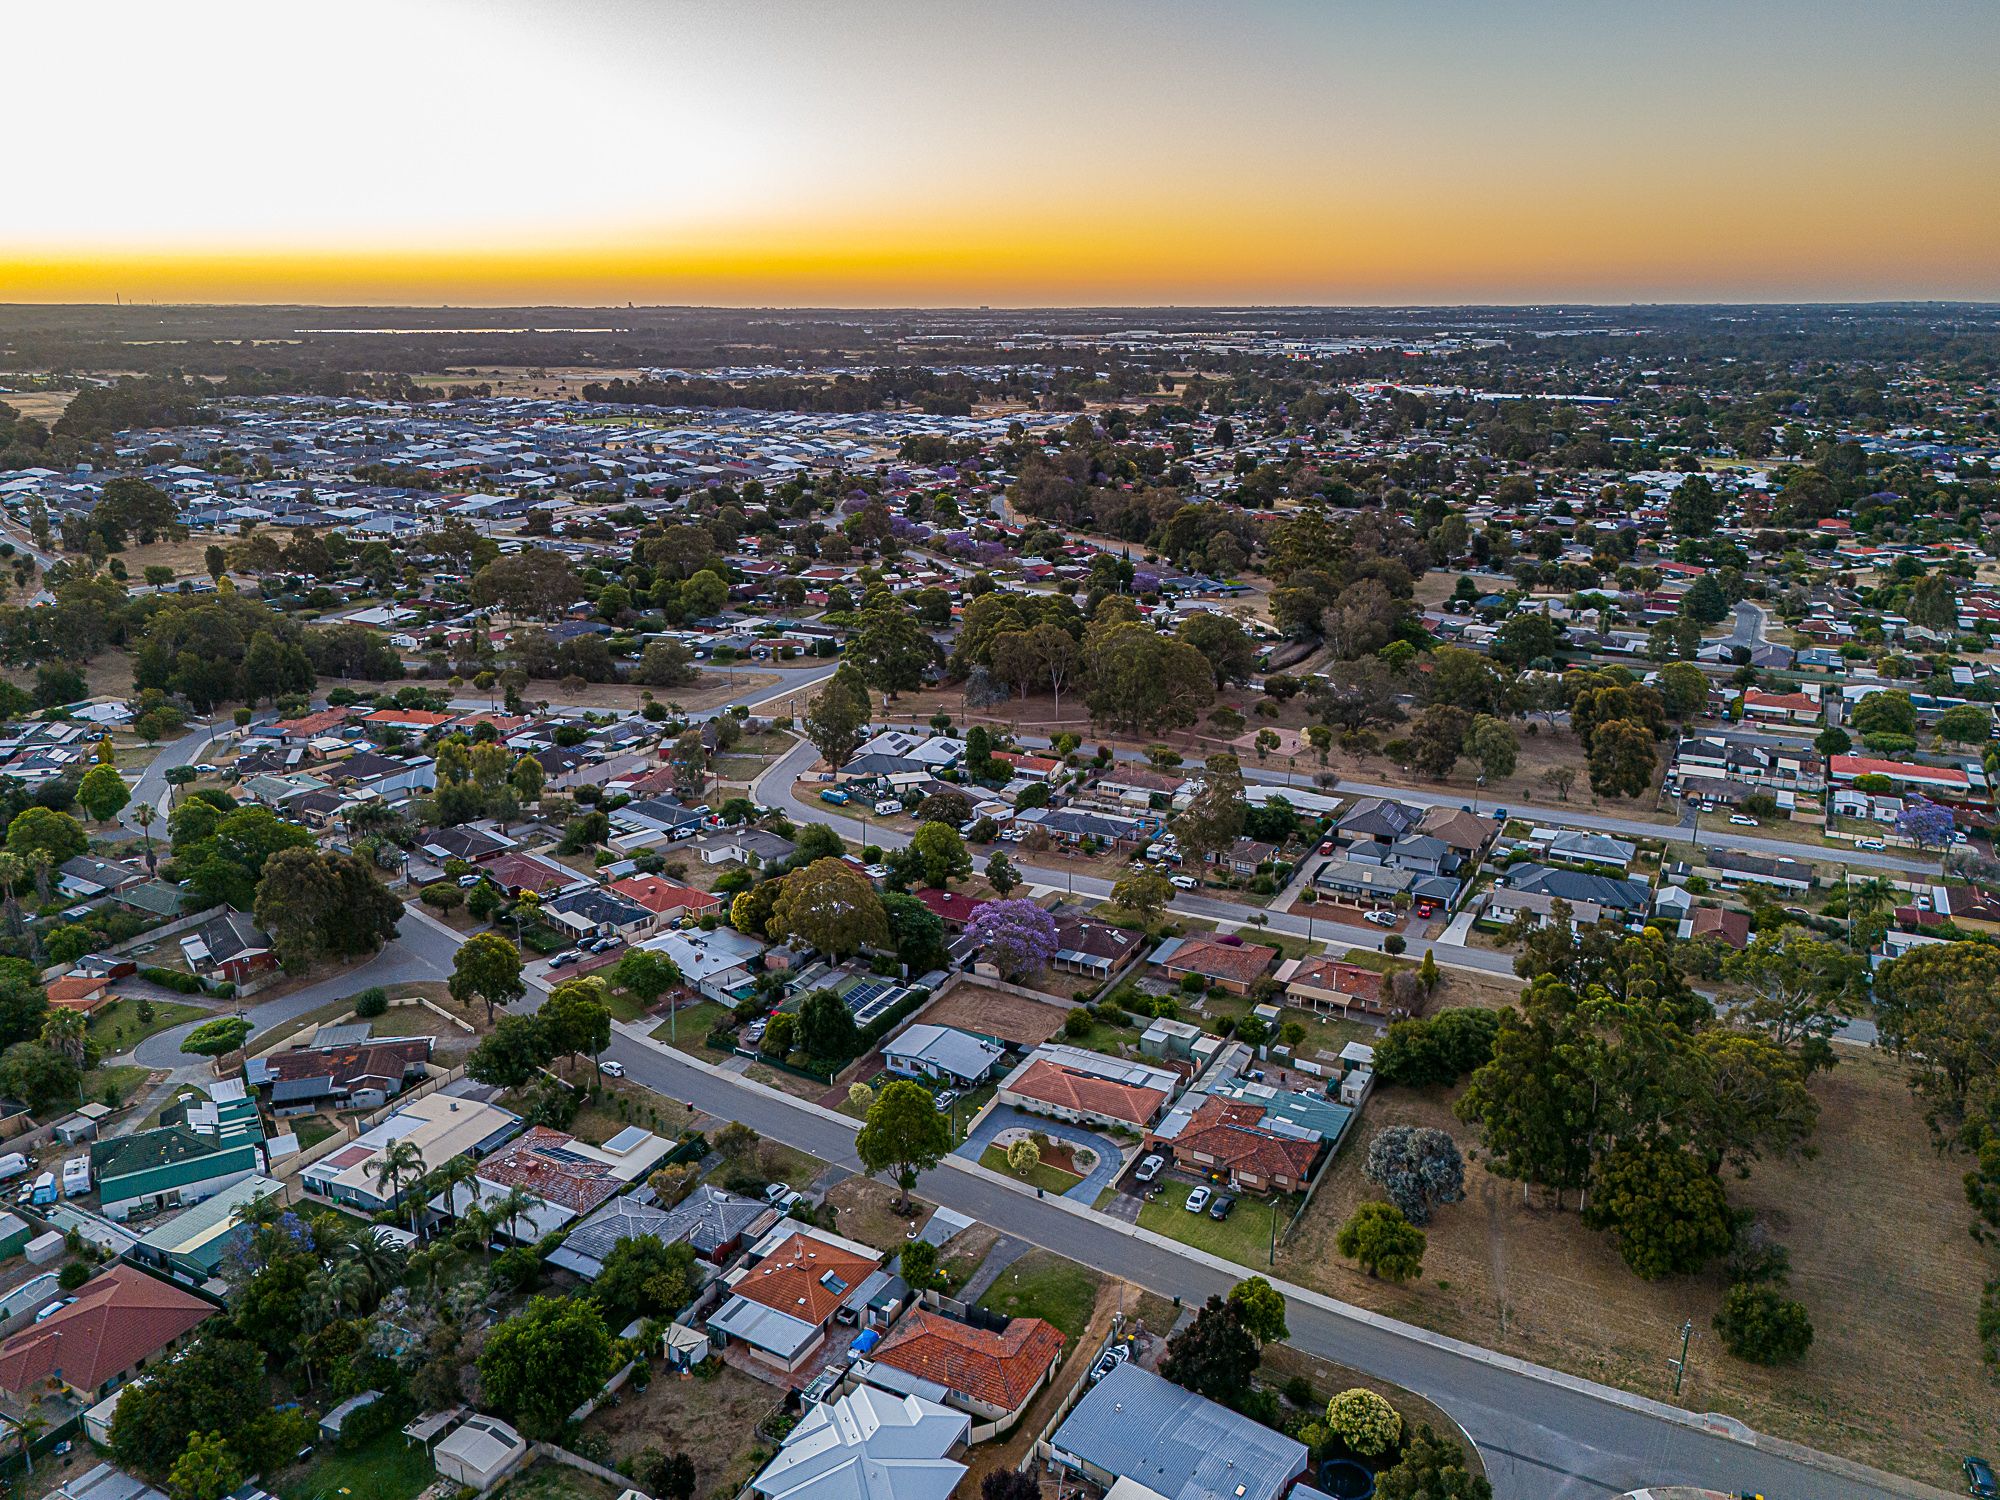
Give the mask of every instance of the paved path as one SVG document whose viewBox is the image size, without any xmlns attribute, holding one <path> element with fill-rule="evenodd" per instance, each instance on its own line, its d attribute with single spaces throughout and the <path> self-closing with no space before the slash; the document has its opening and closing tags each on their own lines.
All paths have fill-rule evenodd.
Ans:
<svg viewBox="0 0 2000 1500">
<path fill-rule="evenodd" d="M 1097 1165 L 1075 1186 L 1061 1195 L 1087 1206 L 1093 1205 L 1100 1194 L 1114 1184 L 1124 1165 L 1122 1152 L 1115 1141 L 1084 1128 L 1026 1113 L 999 1103 L 991 1108 L 965 1142 L 957 1148 L 955 1154 L 974 1163 L 1000 1133 L 1011 1128 L 1038 1131 L 1054 1139 L 1091 1150 L 1097 1157 Z"/>
<path fill-rule="evenodd" d="M 957 1294 L 957 1299 L 970 1304 L 977 1302 L 1005 1270 L 1009 1268 L 1033 1247 L 1028 1241 L 1004 1233 L 996 1242 L 986 1258 Z"/>
<path fill-rule="evenodd" d="M 1293 1344 L 1414 1389 L 1449 1410 L 1480 1446 L 1499 1500 L 1600 1500 L 1646 1484 L 1683 1483 L 1736 1492 L 1749 1489 L 1786 1500 L 1872 1500 L 1927 1491 L 1822 1455 L 1779 1451 L 1705 1430 L 1684 1412 L 1485 1351 L 1283 1284 L 1290 1303 L 1288 1318 Z M 1063 1201 L 1042 1199 L 960 1161 L 926 1174 L 919 1186 L 924 1196 L 1042 1247 L 1193 1305 L 1232 1286 L 1242 1271 Z M 852 1149 L 854 1122 L 690 1061 L 620 1026 L 610 1049 L 633 1080 L 720 1117 L 740 1120 L 766 1135 L 859 1171 Z"/>
</svg>

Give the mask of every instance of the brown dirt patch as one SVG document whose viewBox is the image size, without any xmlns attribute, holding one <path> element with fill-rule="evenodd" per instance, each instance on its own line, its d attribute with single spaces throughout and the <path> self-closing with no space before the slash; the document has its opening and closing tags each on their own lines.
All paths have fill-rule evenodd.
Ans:
<svg viewBox="0 0 2000 1500">
<path fill-rule="evenodd" d="M 679 1378 L 657 1370 L 645 1392 L 634 1391 L 628 1385 L 618 1405 L 601 1408 L 586 1425 L 586 1430 L 605 1437 L 614 1463 L 647 1447 L 688 1452 L 696 1468 L 695 1500 L 734 1495 L 769 1455 L 769 1448 L 755 1432 L 756 1424 L 776 1405 L 780 1392 L 731 1366 L 723 1365 L 712 1378 Z"/>
<path fill-rule="evenodd" d="M 1696 1328 L 1682 1406 L 1730 1413 L 1758 1428 L 1936 1484 L 1954 1483 L 1953 1457 L 1991 1436 L 1991 1388 L 1980 1366 L 1972 1324 L 1980 1287 L 2000 1266 L 1966 1236 L 1959 1162 L 1938 1158 L 1904 1084 L 1904 1069 L 1887 1059 L 1862 1055 L 1814 1083 L 1823 1111 L 1813 1161 L 1758 1166 L 1747 1182 L 1729 1181 L 1731 1203 L 1759 1212 L 1792 1252 L 1794 1293 L 1810 1310 L 1817 1337 L 1807 1359 L 1791 1369 L 1766 1370 L 1734 1360 L 1722 1350 L 1709 1324 L 1726 1287 L 1719 1268 L 1701 1277 L 1643 1283 L 1622 1264 L 1607 1237 L 1584 1229 L 1574 1211 L 1524 1203 L 1521 1187 L 1467 1163 L 1467 1201 L 1440 1211 L 1431 1225 L 1422 1281 L 1400 1289 L 1365 1277 L 1334 1252 L 1337 1227 L 1360 1201 L 1380 1195 L 1360 1177 L 1366 1140 L 1387 1123 L 1433 1124 L 1469 1144 L 1469 1129 L 1451 1115 L 1449 1097 L 1386 1088 L 1370 1101 L 1367 1121 L 1346 1149 L 1278 1263 L 1279 1273 L 1320 1290 L 1459 1337 L 1663 1400 L 1673 1400 L 1667 1365 L 1684 1319 Z"/>
<path fill-rule="evenodd" d="M 961 984 L 948 992 L 913 1019 L 994 1036 L 1027 1048 L 1039 1044 L 1061 1029 L 1068 1011 L 1062 1004 L 1040 1002 L 976 984 Z"/>
<path fill-rule="evenodd" d="M 835 1232 L 895 1255 L 909 1240 L 912 1227 L 921 1227 L 932 1211 L 933 1206 L 913 1196 L 914 1215 L 898 1213 L 891 1206 L 896 1196 L 893 1188 L 877 1179 L 857 1175 L 848 1177 L 828 1191 L 825 1200 L 836 1207 Z"/>
</svg>

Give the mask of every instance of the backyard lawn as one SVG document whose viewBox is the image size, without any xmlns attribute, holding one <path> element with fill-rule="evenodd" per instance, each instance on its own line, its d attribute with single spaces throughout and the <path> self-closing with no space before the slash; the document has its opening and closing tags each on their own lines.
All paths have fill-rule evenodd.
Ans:
<svg viewBox="0 0 2000 1500">
<path fill-rule="evenodd" d="M 107 1091 L 114 1093 L 120 1105 L 130 1098 L 134 1092 L 144 1084 L 150 1070 L 136 1065 L 119 1065 L 94 1068 L 84 1073 L 80 1087 L 81 1097 L 88 1101 L 108 1103 Z"/>
<path fill-rule="evenodd" d="M 294 1117 L 290 1122 L 291 1127 L 298 1139 L 300 1150 L 307 1150 L 337 1132 L 338 1127 L 324 1115 L 317 1113 Z"/>
<path fill-rule="evenodd" d="M 730 1017 L 731 1011 L 715 1002 L 704 1000 L 692 1006 L 684 1007 L 661 1021 L 651 1034 L 652 1038 L 696 1055 L 713 1057 L 726 1055 L 706 1045 L 705 1040 L 711 1030 Z"/>
<path fill-rule="evenodd" d="M 138 1012 L 138 997 L 118 998 L 89 1017 L 88 1029 L 107 1053 L 114 1054 L 129 1050 L 147 1037 L 187 1022 L 200 1019 L 214 1013 L 207 1009 L 186 1003 L 155 999 L 151 1001 L 153 1016 L 151 1021 L 141 1021 Z"/>
<path fill-rule="evenodd" d="M 1036 1316 L 1050 1322 L 1074 1342 L 1087 1325 L 1103 1279 L 1096 1271 L 1043 1250 L 1034 1250 L 1023 1256 L 989 1288 L 978 1305 L 1006 1316 Z"/>
<path fill-rule="evenodd" d="M 279 1480 L 275 1487 L 282 1500 L 344 1500 L 348 1497 L 368 1496 L 370 1500 L 414 1500 L 431 1482 L 435 1475 L 425 1449 L 409 1444 L 399 1431 L 391 1431 L 366 1444 L 347 1450 L 324 1449 L 298 1476 Z"/>
<path fill-rule="evenodd" d="M 537 1461 L 508 1480 L 494 1495 L 494 1500 L 612 1500 L 622 1491 L 608 1483 L 574 1468 L 551 1461 Z"/>
<path fill-rule="evenodd" d="M 1184 1205 L 1193 1185 L 1167 1180 L 1158 1199 L 1141 1205 L 1139 1226 L 1250 1267 L 1268 1268 L 1270 1258 L 1273 1218 L 1272 1201 L 1245 1194 L 1227 1219 L 1217 1221 L 1206 1212 L 1188 1213 Z M 1277 1220 L 1280 1230 L 1296 1210 L 1296 1201 L 1289 1198 L 1278 1199 Z"/>
<path fill-rule="evenodd" d="M 1009 1165 L 1005 1149 L 995 1145 L 986 1147 L 980 1157 L 980 1164 L 999 1174 L 1029 1183 L 1051 1193 L 1061 1194 L 1073 1188 L 1082 1180 L 1080 1176 L 1062 1170 L 1048 1163 L 1039 1163 L 1025 1175 L 1017 1172 Z"/>
</svg>

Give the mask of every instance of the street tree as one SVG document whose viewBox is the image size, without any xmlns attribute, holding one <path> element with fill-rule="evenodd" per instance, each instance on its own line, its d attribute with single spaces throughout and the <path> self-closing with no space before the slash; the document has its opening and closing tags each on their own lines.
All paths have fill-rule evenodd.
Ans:
<svg viewBox="0 0 2000 1500">
<path fill-rule="evenodd" d="M 1228 1300 L 1245 1329 L 1261 1344 L 1282 1342 L 1289 1338 L 1284 1297 L 1262 1276 L 1253 1276 L 1237 1283 L 1232 1289 Z"/>
<path fill-rule="evenodd" d="M 954 1146 L 949 1120 L 937 1110 L 932 1093 L 914 1081 L 902 1078 L 880 1088 L 855 1138 L 856 1155 L 870 1174 L 887 1174 L 898 1186 L 897 1212 L 909 1211 L 909 1194 L 920 1174 L 935 1167 Z"/>
<path fill-rule="evenodd" d="M 795 937 L 835 959 L 846 958 L 865 946 L 882 948 L 890 942 L 889 922 L 869 878 L 839 858 L 820 858 L 784 876 L 765 928 L 770 935 Z"/>
<path fill-rule="evenodd" d="M 1173 821 L 1173 830 L 1189 860 L 1198 866 L 1229 849 L 1242 834 L 1246 817 L 1245 784 L 1237 756 L 1221 752 L 1206 759 L 1200 787 L 1185 810 Z"/>
<path fill-rule="evenodd" d="M 1372 1201 L 1362 1203 L 1341 1227 L 1335 1243 L 1339 1253 L 1356 1260 L 1366 1274 L 1399 1283 L 1419 1276 L 1427 1237 L 1391 1202 Z"/>
<path fill-rule="evenodd" d="M 448 986 L 451 996 L 462 1004 L 470 1004 L 475 998 L 484 1004 L 488 1023 L 492 1024 L 497 1009 L 522 998 L 526 993 L 520 952 L 514 943 L 498 933 L 488 932 L 474 935 L 458 948 Z"/>
</svg>

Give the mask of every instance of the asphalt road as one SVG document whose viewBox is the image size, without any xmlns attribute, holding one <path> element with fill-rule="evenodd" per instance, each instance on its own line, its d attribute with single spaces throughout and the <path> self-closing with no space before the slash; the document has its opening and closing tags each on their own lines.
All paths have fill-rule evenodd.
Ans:
<svg viewBox="0 0 2000 1500">
<path fill-rule="evenodd" d="M 1735 1492 L 1750 1488 L 1778 1500 L 1875 1500 L 1896 1491 L 1840 1476 L 1538 1377 L 1530 1368 L 1496 1366 L 1390 1321 L 1332 1310 L 1294 1298 L 1287 1313 L 1292 1344 L 1404 1385 L 1434 1400 L 1460 1422 L 1479 1445 L 1500 1500 L 1592 1500 L 1649 1484 L 1692 1484 Z M 1228 1289 L 1237 1277 L 1012 1188 L 953 1166 L 928 1172 L 918 1187 L 924 1197 L 1086 1265 L 1108 1269 L 1159 1294 L 1194 1303 Z M 729 1075 L 698 1068 L 622 1034 L 615 1036 L 608 1054 L 625 1066 L 628 1078 L 717 1117 L 743 1121 L 761 1133 L 858 1172 L 851 1127 Z M 1671 1339 L 1672 1329 L 1661 1329 L 1662 1386 Z"/>
<path fill-rule="evenodd" d="M 1761 605 L 1747 599 L 1736 603 L 1734 624 L 1731 635 L 1727 638 L 1730 645 L 1754 648 L 1765 643 L 1765 631 L 1769 615 Z"/>
</svg>

